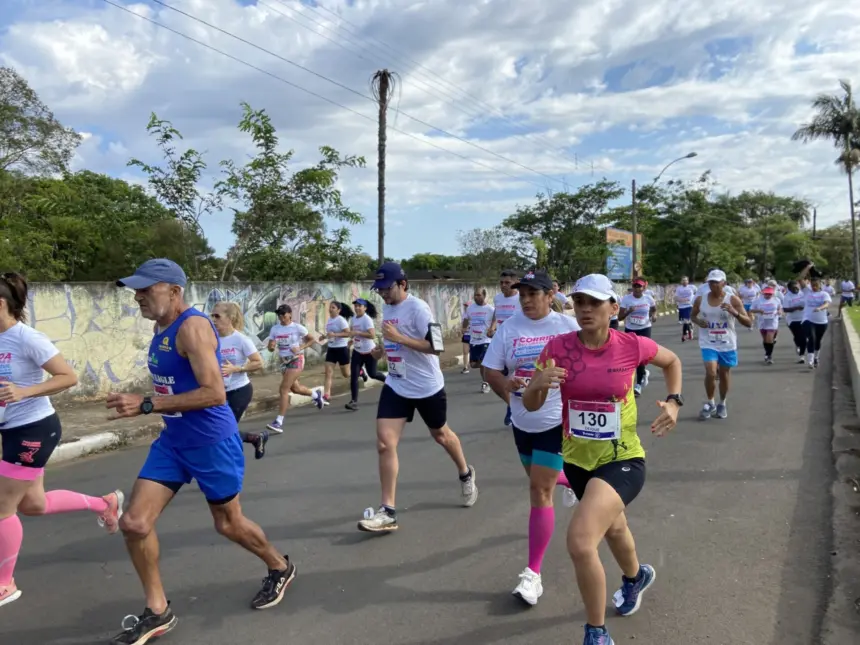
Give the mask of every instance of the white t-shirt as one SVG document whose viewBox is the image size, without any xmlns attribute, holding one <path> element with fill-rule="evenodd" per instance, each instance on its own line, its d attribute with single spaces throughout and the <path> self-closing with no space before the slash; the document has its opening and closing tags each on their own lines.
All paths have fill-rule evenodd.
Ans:
<svg viewBox="0 0 860 645">
<path fill-rule="evenodd" d="M 691 284 L 686 286 L 678 286 L 675 291 L 675 299 L 678 309 L 684 309 L 691 308 L 693 305 L 693 301 L 697 290 Z"/>
<path fill-rule="evenodd" d="M 853 298 L 855 294 L 855 286 L 853 282 L 849 280 L 845 280 L 847 281 L 842 281 L 841 286 L 842 297 Z"/>
<path fill-rule="evenodd" d="M 249 357 L 256 354 L 258 350 L 251 339 L 238 331 L 234 331 L 230 336 L 220 338 L 222 360 L 241 367 L 246 364 Z M 231 391 L 246 386 L 250 381 L 247 373 L 237 372 L 224 377 L 225 391 Z"/>
<path fill-rule="evenodd" d="M 758 310 L 763 313 L 756 314 L 757 326 L 759 330 L 774 330 L 778 329 L 779 318 L 778 314 L 781 303 L 775 294 L 769 300 L 763 296 L 759 296 L 752 304 L 751 309 Z"/>
<path fill-rule="evenodd" d="M 567 304 L 568 300 L 568 297 L 564 294 L 560 292 L 556 292 L 554 295 L 555 300 L 556 299 L 563 305 Z"/>
<path fill-rule="evenodd" d="M 817 307 L 819 307 L 826 303 L 829 305 L 832 300 L 829 294 L 823 290 L 815 291 L 810 290 L 806 295 L 805 302 L 805 307 L 803 313 L 803 321 L 807 320 L 816 324 L 824 324 L 828 323 L 828 313 L 827 309 L 819 311 L 812 311 Z"/>
<path fill-rule="evenodd" d="M 0 334 L 0 382 L 10 382 L 20 387 L 28 387 L 42 383 L 44 379 L 42 366 L 60 352 L 45 334 L 19 322 L 6 331 Z M 48 396 L 41 396 L 26 399 L 6 405 L 4 421 L 0 428 L 6 430 L 39 421 L 53 414 L 54 409 Z"/>
<path fill-rule="evenodd" d="M 444 387 L 444 379 L 440 366 L 439 359 L 436 355 L 419 352 L 400 344 L 385 340 L 384 347 L 388 362 L 388 374 L 385 383 L 399 395 L 406 398 L 415 399 L 425 398 L 434 395 Z M 428 333 L 430 324 L 434 322 L 430 308 L 426 302 L 410 295 L 397 305 L 385 304 L 383 310 L 383 323 L 390 323 L 402 334 L 413 339 L 425 339 Z"/>
<path fill-rule="evenodd" d="M 476 345 L 487 344 L 492 341 L 487 335 L 488 330 L 494 313 L 494 307 L 488 304 L 482 305 L 478 305 L 473 302 L 468 307 L 466 311 L 466 316 L 469 321 L 469 327 L 468 332 L 470 336 L 470 345 Z"/>
<path fill-rule="evenodd" d="M 350 326 L 353 331 L 362 332 L 374 331 L 375 327 L 373 320 L 369 315 L 366 314 L 359 317 L 353 317 L 350 321 Z M 354 337 L 354 350 L 362 354 L 366 354 L 370 352 L 375 348 L 376 344 L 374 339 L 363 337 Z"/>
<path fill-rule="evenodd" d="M 517 376 L 528 382 L 535 372 L 535 363 L 547 343 L 556 336 L 581 329 L 575 318 L 551 311 L 548 316 L 540 320 L 533 320 L 520 313 L 511 318 L 494 336 L 482 363 L 484 367 L 501 371 L 507 368 L 510 376 Z M 522 403 L 522 391 L 514 392 L 510 398 L 511 415 L 513 425 L 524 432 L 533 433 L 545 431 L 560 425 L 562 421 L 560 389 L 550 389 L 545 404 L 535 412 L 527 412 Z"/>
<path fill-rule="evenodd" d="M 495 311 L 495 319 L 498 327 L 512 316 L 521 311 L 521 307 L 518 293 L 508 297 L 504 296 L 501 292 L 494 296 L 493 304 Z"/>
<path fill-rule="evenodd" d="M 298 356 L 294 353 L 292 347 L 303 345 L 305 337 L 309 334 L 307 328 L 294 321 L 287 325 L 276 324 L 271 328 L 268 339 L 275 341 L 278 353 L 281 358 L 288 359 Z"/>
<path fill-rule="evenodd" d="M 343 316 L 338 315 L 337 317 L 328 319 L 326 323 L 326 333 L 341 333 L 347 331 L 349 328 L 349 324 Z M 349 341 L 349 337 L 334 337 L 332 338 L 328 338 L 327 345 L 328 347 L 333 349 L 344 348 L 348 346 Z"/>
<path fill-rule="evenodd" d="M 806 295 L 802 290 L 795 294 L 789 291 L 784 297 L 783 302 L 783 308 L 786 309 L 801 306 L 801 307 L 805 306 L 805 299 Z M 786 323 L 790 324 L 794 322 L 801 322 L 803 319 L 803 310 L 801 310 L 785 313 Z"/>
<path fill-rule="evenodd" d="M 645 329 L 652 326 L 650 315 L 650 311 L 651 307 L 657 307 L 653 297 L 644 294 L 638 299 L 631 294 L 625 295 L 621 300 L 620 307 L 628 311 L 628 315 L 625 319 L 625 329 Z"/>
</svg>

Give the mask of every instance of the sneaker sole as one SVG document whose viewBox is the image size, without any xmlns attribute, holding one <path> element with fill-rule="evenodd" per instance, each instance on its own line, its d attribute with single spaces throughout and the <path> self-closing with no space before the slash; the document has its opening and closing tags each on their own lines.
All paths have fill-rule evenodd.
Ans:
<svg viewBox="0 0 860 645">
<path fill-rule="evenodd" d="M 174 629 L 178 623 L 178 618 L 174 615 L 171 620 L 165 625 L 160 626 L 141 636 L 142 637 L 130 645 L 144 645 L 149 642 L 165 635 Z M 118 641 L 112 640 L 111 643 L 114 644 Z"/>
<path fill-rule="evenodd" d="M 537 606 L 540 595 L 533 602 L 525 597 L 523 595 L 521 592 L 515 589 L 512 593 L 512 595 L 520 600 L 521 602 L 530 607 Z"/>
<path fill-rule="evenodd" d="M 98 518 L 97 522 L 100 527 L 105 528 L 110 535 L 116 534 L 119 530 L 119 521 L 124 513 L 123 509 L 124 503 L 124 493 L 119 489 L 111 493 L 116 495 L 117 499 L 117 514 L 116 525 L 109 527 L 107 522 L 105 522 L 102 518 Z"/>
<path fill-rule="evenodd" d="M 296 577 L 297 569 L 295 565 L 292 565 L 292 570 L 290 575 L 284 583 L 278 596 L 270 603 L 258 607 L 254 607 L 255 610 L 265 610 L 276 606 L 281 603 L 286 592 Z"/>
<path fill-rule="evenodd" d="M 18 599 L 22 596 L 22 591 L 19 589 L 6 598 L 0 601 L 0 606 L 12 603 Z"/>
<path fill-rule="evenodd" d="M 265 457 L 266 451 L 266 445 L 268 441 L 268 438 L 261 438 L 260 447 L 258 450 L 255 446 L 255 459 L 259 460 Z"/>
<path fill-rule="evenodd" d="M 646 590 L 650 588 L 656 580 L 656 572 L 652 567 L 651 571 L 652 573 L 651 580 L 640 591 L 635 605 L 629 613 L 623 614 L 616 610 L 619 615 L 624 617 L 628 617 L 636 613 L 640 609 L 642 601 L 642 598 Z"/>
<path fill-rule="evenodd" d="M 358 530 L 362 532 L 375 533 L 384 533 L 396 531 L 400 527 L 396 523 L 388 525 L 378 528 L 371 528 L 366 526 L 361 523 L 363 522 L 358 522 L 357 526 Z"/>
<path fill-rule="evenodd" d="M 267 430 L 276 434 L 282 434 L 284 429 L 280 428 L 274 427 L 270 424 L 266 426 Z"/>
</svg>

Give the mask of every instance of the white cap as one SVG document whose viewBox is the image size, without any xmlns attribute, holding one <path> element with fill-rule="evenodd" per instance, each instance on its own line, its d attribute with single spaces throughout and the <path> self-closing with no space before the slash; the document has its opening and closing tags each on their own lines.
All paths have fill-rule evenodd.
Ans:
<svg viewBox="0 0 860 645">
<path fill-rule="evenodd" d="M 717 269 L 713 269 L 708 275 L 705 282 L 713 282 L 711 281 L 720 282 L 725 282 L 727 279 L 726 275 L 724 271 Z"/>
<path fill-rule="evenodd" d="M 599 300 L 605 301 L 617 297 L 614 288 L 612 281 L 604 275 L 600 274 L 590 274 L 579 279 L 576 283 L 573 293 L 583 293 Z"/>
</svg>

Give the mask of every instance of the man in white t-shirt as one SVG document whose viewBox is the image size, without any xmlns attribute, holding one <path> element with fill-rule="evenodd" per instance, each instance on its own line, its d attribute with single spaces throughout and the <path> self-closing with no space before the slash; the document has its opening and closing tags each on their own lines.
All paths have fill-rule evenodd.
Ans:
<svg viewBox="0 0 860 645">
<path fill-rule="evenodd" d="M 398 467 L 397 446 L 406 424 L 412 421 L 416 410 L 424 421 L 436 442 L 444 448 L 457 467 L 461 486 L 462 504 L 467 507 L 474 505 L 478 496 L 474 467 L 467 463 L 458 437 L 447 424 L 447 398 L 438 356 L 441 352 L 441 328 L 434 320 L 428 303 L 410 295 L 406 273 L 398 263 L 386 262 L 377 271 L 373 289 L 378 292 L 384 303 L 382 330 L 385 346 L 375 348 L 372 353 L 377 360 L 386 355 L 388 364 L 388 374 L 379 399 L 376 425 L 381 487 L 381 504 L 374 513 L 367 512 L 358 525 L 359 530 L 369 532 L 389 532 L 398 529 L 395 501 Z"/>
<path fill-rule="evenodd" d="M 493 321 L 490 329 L 488 333 L 489 337 L 493 337 L 500 325 L 517 313 L 521 311 L 519 292 L 513 287 L 518 281 L 518 273 L 506 270 L 501 273 L 499 284 L 501 292 L 495 295 L 493 303 L 494 309 Z M 504 426 L 511 426 L 511 410 L 509 405 L 506 410 L 506 414 L 504 418 Z"/>
<path fill-rule="evenodd" d="M 841 280 L 841 295 L 838 313 L 838 317 L 841 317 L 841 313 L 844 306 L 852 307 L 854 300 L 856 288 L 854 283 L 850 279 Z"/>
<path fill-rule="evenodd" d="M 494 307 L 486 302 L 487 296 L 487 290 L 479 287 L 474 290 L 473 301 L 467 308 L 465 314 L 465 320 L 468 326 L 469 344 L 469 362 L 468 367 L 479 368 L 482 380 L 481 392 L 486 393 L 490 391 L 490 387 L 486 380 L 484 368 L 482 364 L 487 348 L 491 340 L 488 333 L 493 317 Z"/>
</svg>

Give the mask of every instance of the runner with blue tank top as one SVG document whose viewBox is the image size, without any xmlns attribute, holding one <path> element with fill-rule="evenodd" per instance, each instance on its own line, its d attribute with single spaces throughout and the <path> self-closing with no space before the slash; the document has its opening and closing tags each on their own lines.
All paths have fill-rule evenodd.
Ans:
<svg viewBox="0 0 860 645">
<path fill-rule="evenodd" d="M 116 285 L 133 289 L 142 316 L 157 323 L 148 354 L 148 366 L 153 379 L 154 397 L 146 397 L 131 393 L 110 393 L 106 407 L 114 410 L 113 419 L 160 413 L 166 426 L 152 446 L 135 484 L 127 510 L 119 522 L 131 559 L 145 589 L 146 605 L 143 614 L 123 620 L 123 631 L 111 641 L 113 645 L 140 645 L 171 631 L 178 624 L 162 585 L 158 562 L 159 544 L 154 528 L 157 519 L 183 485 L 196 480 L 207 501 L 218 532 L 258 556 L 267 565 L 268 574 L 250 606 L 257 610 L 277 606 L 296 574 L 296 567 L 270 544 L 261 528 L 243 515 L 239 501 L 244 475 L 244 457 L 236 419 L 226 402 L 219 337 L 209 318 L 184 302 L 183 293 L 187 280 L 182 268 L 168 259 L 153 259 L 142 264 L 132 276 L 118 281 Z"/>
</svg>

